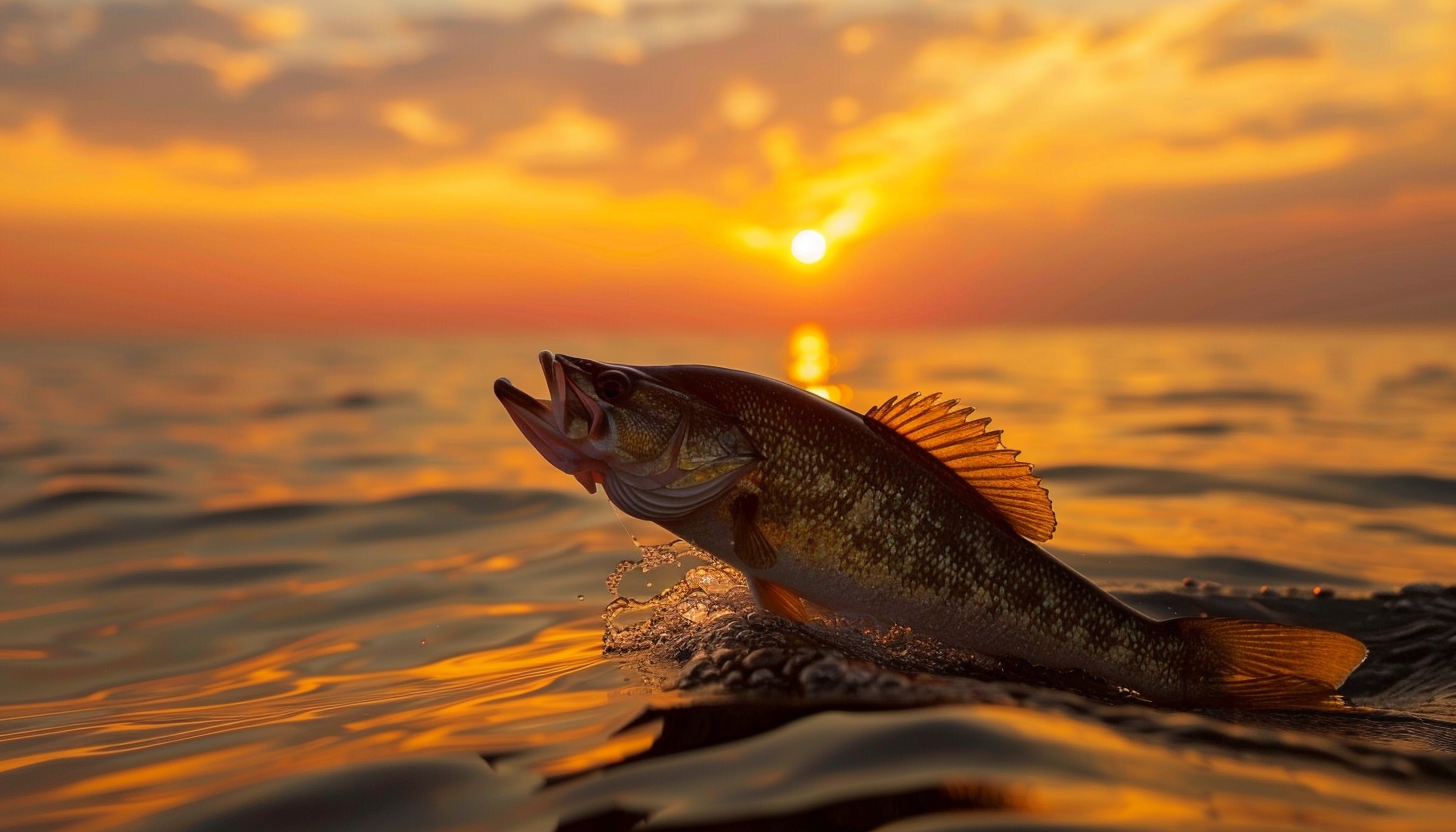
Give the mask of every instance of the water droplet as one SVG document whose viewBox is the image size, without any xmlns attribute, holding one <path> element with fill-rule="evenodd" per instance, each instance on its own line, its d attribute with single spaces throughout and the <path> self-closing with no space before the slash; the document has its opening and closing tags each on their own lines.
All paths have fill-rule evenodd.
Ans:
<svg viewBox="0 0 1456 832">
<path fill-rule="evenodd" d="M 578 594 L 577 599 L 579 601 L 583 601 L 586 599 L 585 598 L 584 594 Z"/>
</svg>

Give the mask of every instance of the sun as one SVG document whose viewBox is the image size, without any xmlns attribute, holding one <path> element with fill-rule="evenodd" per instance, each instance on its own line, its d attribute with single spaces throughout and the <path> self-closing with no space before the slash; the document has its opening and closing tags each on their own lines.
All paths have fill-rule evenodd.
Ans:
<svg viewBox="0 0 1456 832">
<path fill-rule="evenodd" d="M 795 259 L 805 264 L 812 264 L 821 260 L 825 255 L 827 248 L 827 242 L 822 234 L 814 230 L 802 230 L 795 235 L 791 244 L 791 252 Z"/>
</svg>

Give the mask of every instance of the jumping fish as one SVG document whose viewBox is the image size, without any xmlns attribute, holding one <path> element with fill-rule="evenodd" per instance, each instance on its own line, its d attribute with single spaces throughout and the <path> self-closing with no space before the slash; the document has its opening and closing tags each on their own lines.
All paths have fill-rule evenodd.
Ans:
<svg viewBox="0 0 1456 832">
<path fill-rule="evenodd" d="M 750 373 L 709 366 L 638 366 L 607 364 L 545 352 L 539 355 L 551 398 L 538 400 L 499 378 L 494 391 L 515 423 L 544 458 L 594 493 L 600 484 L 611 501 L 629 515 L 653 522 L 743 571 L 760 607 L 805 622 L 814 606 L 904 626 L 956 648 L 1048 669 L 1084 673 L 1159 704 L 1267 708 L 1336 706 L 1336 690 L 1367 655 L 1363 643 L 1344 635 L 1322 630 L 1230 618 L 1151 619 L 1126 606 L 1036 545 L 1050 538 L 1056 526 L 1049 497 L 1030 467 L 1001 443 L 1001 432 L 940 394 L 894 397 L 862 415 L 795 387 Z"/>
</svg>

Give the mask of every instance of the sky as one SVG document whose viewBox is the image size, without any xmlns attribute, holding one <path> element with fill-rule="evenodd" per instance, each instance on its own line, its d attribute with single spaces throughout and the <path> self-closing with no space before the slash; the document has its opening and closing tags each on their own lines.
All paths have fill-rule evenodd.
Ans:
<svg viewBox="0 0 1456 832">
<path fill-rule="evenodd" d="M 1141 323 L 1456 323 L 1456 0 L 1289 2 L 1283 0 L 827 2 L 783 0 L 305 0 L 289 4 L 233 0 L 0 0 L 0 333 L 486 332 L 555 327 L 722 330 L 777 329 L 810 319 L 838 327 Z M 791 241 L 804 230 L 823 236 L 823 259 L 799 263 Z"/>
</svg>

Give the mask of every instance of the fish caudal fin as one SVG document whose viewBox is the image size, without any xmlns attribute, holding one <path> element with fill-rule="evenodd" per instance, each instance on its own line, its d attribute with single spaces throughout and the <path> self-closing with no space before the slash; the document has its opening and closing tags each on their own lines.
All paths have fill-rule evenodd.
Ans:
<svg viewBox="0 0 1456 832">
<path fill-rule="evenodd" d="M 1339 706 L 1342 702 L 1335 691 L 1368 654 L 1364 645 L 1356 639 L 1335 632 L 1266 622 L 1221 618 L 1168 620 L 1165 625 L 1179 634 L 1187 645 L 1186 699 L 1200 704 L 1260 708 L 1302 708 Z"/>
</svg>

